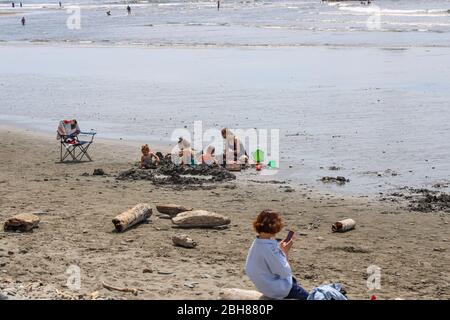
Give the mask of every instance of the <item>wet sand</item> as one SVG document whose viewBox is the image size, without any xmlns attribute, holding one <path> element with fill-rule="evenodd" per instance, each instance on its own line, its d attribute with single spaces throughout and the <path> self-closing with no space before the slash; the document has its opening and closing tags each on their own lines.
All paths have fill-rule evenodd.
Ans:
<svg viewBox="0 0 450 320">
<path fill-rule="evenodd" d="M 0 230 L 0 292 L 14 298 L 48 299 L 91 298 L 91 293 L 102 299 L 217 299 L 220 289 L 225 287 L 254 288 L 243 272 L 247 251 L 253 239 L 252 220 L 261 209 L 270 208 L 281 212 L 287 227 L 296 230 L 298 234 L 290 259 L 294 274 L 303 286 L 309 289 L 322 283 L 341 282 L 346 286 L 350 299 L 368 299 L 373 292 L 380 299 L 450 299 L 449 215 L 442 212 L 422 213 L 407 211 L 401 203 L 384 201 L 371 197 L 348 197 L 317 191 L 305 185 L 290 185 L 294 192 L 286 192 L 286 185 L 248 182 L 241 176 L 235 181 L 217 184 L 210 188 L 178 189 L 168 186 L 153 186 L 149 181 L 118 181 L 114 179 L 120 171 L 128 169 L 140 158 L 138 145 L 99 140 L 92 147 L 93 163 L 58 164 L 59 146 L 54 136 L 2 127 L 0 131 L 0 220 L 2 224 L 9 216 L 24 212 L 40 212 L 40 226 L 31 233 L 7 233 Z M 199 243 L 196 249 L 188 249 L 172 246 L 171 236 L 181 231 L 173 228 L 170 220 L 157 218 L 156 203 L 176 203 L 217 212 L 232 218 L 230 228 L 223 230 L 195 229 L 181 230 Z M 114 233 L 111 218 L 140 202 L 150 203 L 154 209 L 150 222 L 121 233 Z M 367 269 L 371 264 L 381 267 L 381 289 L 371 292 L 366 287 Z M 68 275 L 64 273 L 71 264 L 81 267 L 81 290 L 72 292 L 66 285 Z M 357 229 L 341 234 L 331 234 L 331 224 L 345 216 L 357 220 Z M 110 291 L 102 287 L 102 280 L 114 286 L 137 288 L 138 294 Z M 106 172 L 106 176 L 93 176 L 92 171 L 99 167 Z"/>
</svg>

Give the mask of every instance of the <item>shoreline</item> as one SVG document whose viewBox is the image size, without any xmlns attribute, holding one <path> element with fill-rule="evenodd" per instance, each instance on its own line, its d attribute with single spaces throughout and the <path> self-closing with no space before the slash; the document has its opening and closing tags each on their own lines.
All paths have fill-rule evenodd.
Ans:
<svg viewBox="0 0 450 320">
<path fill-rule="evenodd" d="M 243 272 L 246 255 L 254 234 L 251 228 L 252 219 L 261 209 L 268 208 L 280 211 L 287 228 L 294 228 L 298 235 L 290 260 L 294 274 L 303 286 L 309 290 L 323 283 L 342 282 L 348 289 L 350 299 L 368 299 L 373 292 L 380 299 L 450 299 L 450 272 L 448 228 L 450 216 L 442 213 L 415 213 L 403 209 L 399 204 L 321 194 L 306 186 L 287 192 L 278 185 L 235 182 L 213 185 L 212 188 L 175 190 L 169 186 L 155 186 L 146 181 L 117 181 L 117 173 L 134 165 L 136 159 L 130 149 L 100 142 L 93 146 L 94 162 L 60 164 L 55 161 L 57 143 L 40 141 L 40 152 L 30 151 L 30 136 L 27 132 L 18 133 L 0 128 L 0 160 L 4 169 L 0 172 L 0 222 L 17 213 L 39 211 L 40 226 L 31 233 L 12 233 L 0 231 L 0 292 L 12 298 L 45 299 L 176 299 L 218 299 L 220 288 L 255 289 Z M 229 228 L 222 230 L 173 228 L 170 220 L 159 218 L 154 206 L 159 203 L 177 203 L 226 215 L 232 220 Z M 114 233 L 111 220 L 114 216 L 141 202 L 148 202 L 154 209 L 149 223 L 140 225 L 123 233 Z M 372 265 L 381 267 L 381 288 L 374 292 L 367 289 L 367 268 Z M 180 232 L 188 234 L 200 245 L 194 249 L 174 247 L 171 242 L 171 236 Z M 82 273 L 80 290 L 74 291 L 67 287 L 67 268 L 73 265 L 79 266 Z M 357 224 L 356 229 L 342 234 L 331 233 L 331 224 L 345 217 L 353 218 Z M 101 286 L 102 280 L 113 286 L 139 288 L 138 295 L 107 290 Z M 92 176 L 94 168 L 102 168 L 107 173 L 103 176 Z"/>
<path fill-rule="evenodd" d="M 368 43 L 352 44 L 322 43 L 262 44 L 245 44 L 237 43 L 233 44 L 217 43 L 159 43 L 161 44 L 153 43 L 111 43 L 107 41 L 82 40 L 76 41 L 33 40 L 15 41 L 10 41 L 0 40 L 0 47 L 44 47 L 67 48 L 110 48 L 125 49 L 129 48 L 142 49 L 194 49 L 240 49 L 249 50 L 253 49 L 257 50 L 264 49 L 270 50 L 271 49 L 319 48 L 336 49 L 369 49 L 392 50 L 427 49 L 443 49 L 450 48 L 450 45 L 438 44 L 421 44 L 417 45 L 409 44 L 372 44 Z"/>
</svg>

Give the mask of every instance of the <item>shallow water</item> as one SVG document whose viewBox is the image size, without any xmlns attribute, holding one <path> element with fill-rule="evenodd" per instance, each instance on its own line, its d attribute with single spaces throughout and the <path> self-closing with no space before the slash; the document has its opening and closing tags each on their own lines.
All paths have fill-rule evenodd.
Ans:
<svg viewBox="0 0 450 320">
<path fill-rule="evenodd" d="M 133 16 L 127 17 L 122 3 L 82 2 L 82 30 L 70 30 L 65 27 L 66 13 L 52 4 L 42 5 L 36 1 L 35 8 L 25 2 L 26 27 L 18 23 L 22 13 L 15 16 L 1 14 L 14 11 L 6 4 L 0 5 L 0 70 L 0 121 L 13 123 L 53 132 L 59 119 L 76 117 L 84 130 L 94 128 L 104 137 L 169 144 L 173 130 L 181 128 L 192 129 L 194 120 L 202 120 L 204 129 L 214 127 L 280 129 L 281 171 L 267 179 L 288 179 L 342 192 L 368 194 L 406 185 L 428 187 L 437 182 L 450 180 L 450 117 L 449 113 L 450 81 L 449 16 L 445 11 L 450 1 L 377 1 L 381 11 L 382 30 L 368 30 L 366 23 L 370 8 L 357 3 L 323 4 L 317 1 L 238 2 L 226 1 L 218 14 L 213 2 L 145 3 L 132 5 Z M 344 186 L 323 185 L 318 178 L 341 175 L 352 180 Z M 327 170 L 332 164 L 343 168 L 338 171 Z M 106 8 L 111 8 L 113 17 L 105 16 Z M 417 31 L 426 24 L 428 30 Z"/>
<path fill-rule="evenodd" d="M 63 2 L 63 8 L 59 8 L 56 1 L 27 0 L 22 8 L 11 8 L 10 1 L 0 1 L 0 41 L 10 42 L 15 41 L 41 42 L 88 43 L 123 45 L 159 45 L 168 46 L 183 45 L 196 46 L 203 45 L 226 46 L 247 45 L 275 46 L 322 45 L 363 46 L 450 46 L 450 0 L 379 0 L 370 5 L 362 5 L 357 1 L 323 3 L 317 0 L 301 1 L 240 1 L 232 0 L 222 1 L 221 10 L 217 12 L 216 1 L 142 1 L 132 2 L 108 0 L 83 0 Z M 80 29 L 69 29 L 66 25 L 71 13 L 66 10 L 80 8 Z M 125 9 L 128 2 L 132 8 L 132 15 L 128 16 Z M 20 25 L 21 16 L 26 16 L 27 22 L 25 28 Z M 111 11 L 111 16 L 106 15 L 107 10 Z"/>
</svg>

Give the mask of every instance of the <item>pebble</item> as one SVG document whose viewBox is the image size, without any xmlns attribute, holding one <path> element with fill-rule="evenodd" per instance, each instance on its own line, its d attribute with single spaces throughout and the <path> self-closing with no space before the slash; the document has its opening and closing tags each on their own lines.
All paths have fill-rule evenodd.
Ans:
<svg viewBox="0 0 450 320">
<path fill-rule="evenodd" d="M 169 275 L 174 273 L 171 271 L 158 270 L 158 272 L 156 273 L 163 275 Z"/>
</svg>

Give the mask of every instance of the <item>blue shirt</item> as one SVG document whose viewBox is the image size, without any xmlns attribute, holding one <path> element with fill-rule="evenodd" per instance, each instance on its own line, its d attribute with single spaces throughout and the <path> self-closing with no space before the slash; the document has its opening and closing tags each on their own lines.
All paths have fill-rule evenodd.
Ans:
<svg viewBox="0 0 450 320">
<path fill-rule="evenodd" d="M 280 250 L 277 240 L 256 238 L 253 243 L 248 253 L 245 270 L 247 275 L 259 291 L 269 298 L 278 299 L 283 299 L 288 295 L 292 287 L 292 271 L 284 253 Z"/>
</svg>

